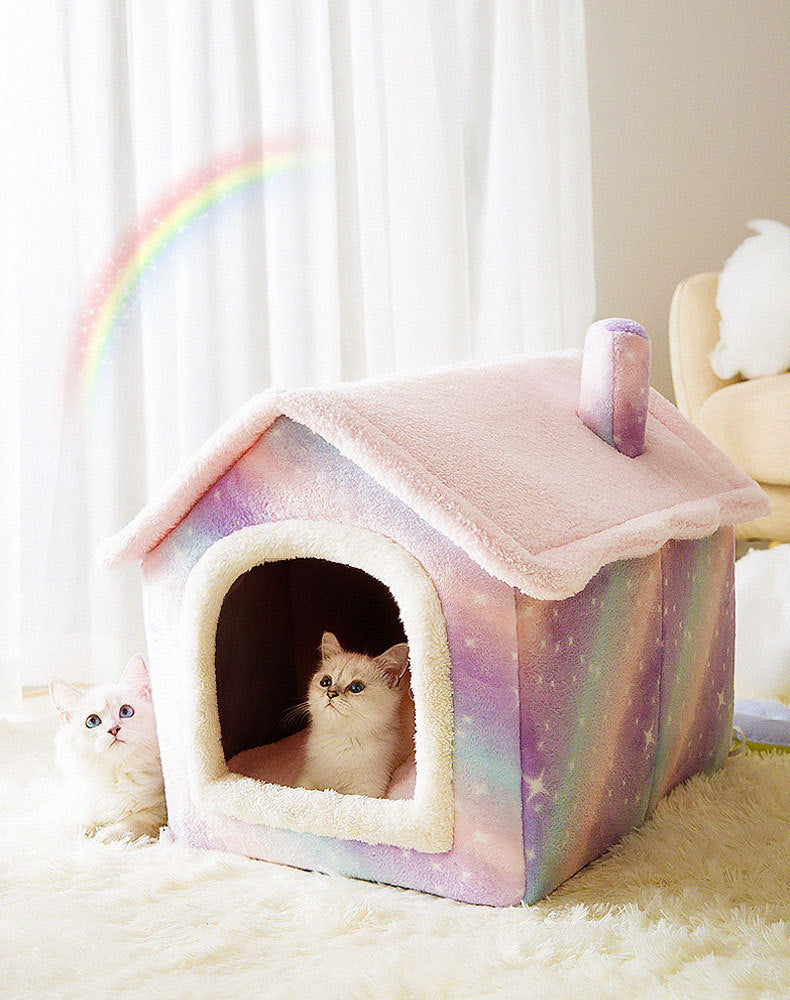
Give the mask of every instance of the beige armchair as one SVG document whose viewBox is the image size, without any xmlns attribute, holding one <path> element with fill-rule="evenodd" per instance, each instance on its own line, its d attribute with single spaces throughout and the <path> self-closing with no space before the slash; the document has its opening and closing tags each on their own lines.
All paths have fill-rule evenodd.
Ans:
<svg viewBox="0 0 790 1000">
<path fill-rule="evenodd" d="M 770 498 L 773 510 L 767 517 L 736 526 L 736 536 L 743 539 L 769 539 L 775 541 L 790 541 L 790 373 L 748 380 L 720 380 L 710 367 L 709 354 L 718 340 L 719 315 L 715 304 L 718 274 L 696 274 L 677 286 L 672 300 L 669 323 L 670 360 L 678 408 L 741 468 L 761 485 Z"/>
</svg>

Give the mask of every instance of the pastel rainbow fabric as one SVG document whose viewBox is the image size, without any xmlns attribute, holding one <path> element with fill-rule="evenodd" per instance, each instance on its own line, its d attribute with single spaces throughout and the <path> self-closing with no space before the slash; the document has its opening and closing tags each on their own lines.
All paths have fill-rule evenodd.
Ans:
<svg viewBox="0 0 790 1000">
<path fill-rule="evenodd" d="M 409 887 L 473 903 L 504 905 L 539 899 L 648 815 L 660 797 L 690 774 L 719 766 L 727 750 L 732 711 L 731 669 L 733 644 L 732 531 L 729 527 L 696 541 L 671 541 L 650 557 L 606 564 L 578 595 L 561 601 L 536 601 L 488 574 L 460 549 L 325 440 L 298 423 L 282 416 L 207 492 L 143 562 L 143 586 L 149 654 L 171 825 L 176 838 L 195 846 L 225 850 L 290 865 Z M 241 527 L 291 518 L 330 519 L 384 533 L 417 557 L 433 580 L 445 614 L 452 665 L 455 729 L 454 768 L 456 813 L 453 850 L 438 855 L 251 825 L 198 809 L 190 797 L 181 714 L 182 697 L 170 665 L 179 654 L 179 608 L 190 570 L 211 544 Z"/>
<path fill-rule="evenodd" d="M 644 450 L 649 397 L 649 380 L 651 353 L 650 341 L 642 325 L 628 319 L 614 318 L 594 322 L 586 333 L 583 356 L 579 402 L 579 415 L 585 425 L 620 452 L 630 457 L 641 455 Z"/>
</svg>

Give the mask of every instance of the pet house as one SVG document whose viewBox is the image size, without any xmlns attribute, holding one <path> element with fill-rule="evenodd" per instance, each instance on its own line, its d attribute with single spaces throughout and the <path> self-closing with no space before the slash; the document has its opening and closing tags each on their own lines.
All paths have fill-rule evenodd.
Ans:
<svg viewBox="0 0 790 1000">
<path fill-rule="evenodd" d="M 160 737 L 170 830 L 187 844 L 417 889 L 475 903 L 505 905 L 541 898 L 649 815 L 662 795 L 687 777 L 719 767 L 731 743 L 733 647 L 733 524 L 765 513 L 764 494 L 663 398 L 648 388 L 649 343 L 636 323 L 610 321 L 591 328 L 584 358 L 569 354 L 517 359 L 315 389 L 263 393 L 218 431 L 158 500 L 104 546 L 105 565 L 140 560 L 153 695 Z M 325 628 L 349 648 L 377 654 L 394 642 L 409 640 L 416 721 L 415 756 L 394 776 L 385 799 L 290 787 L 305 734 L 281 729 L 284 710 L 301 699 Z"/>
</svg>

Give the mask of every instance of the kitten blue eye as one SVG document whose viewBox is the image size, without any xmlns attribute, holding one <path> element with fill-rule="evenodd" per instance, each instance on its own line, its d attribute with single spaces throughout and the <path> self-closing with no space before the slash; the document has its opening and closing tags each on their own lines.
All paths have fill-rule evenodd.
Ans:
<svg viewBox="0 0 790 1000">
<path fill-rule="evenodd" d="M 319 682 L 320 686 L 325 687 L 329 687 L 332 682 L 332 678 L 328 675 L 324 675 Z"/>
<path fill-rule="evenodd" d="M 123 719 L 129 718 L 134 715 L 134 711 L 133 707 L 127 704 L 125 704 L 120 707 L 119 712 L 119 717 Z"/>
<path fill-rule="evenodd" d="M 349 685 L 348 690 L 353 693 L 359 693 L 365 689 L 365 684 L 359 680 L 355 680 Z"/>
<path fill-rule="evenodd" d="M 102 720 L 99 716 L 95 714 L 90 714 L 86 719 L 85 725 L 89 728 L 94 728 L 100 725 Z"/>
</svg>

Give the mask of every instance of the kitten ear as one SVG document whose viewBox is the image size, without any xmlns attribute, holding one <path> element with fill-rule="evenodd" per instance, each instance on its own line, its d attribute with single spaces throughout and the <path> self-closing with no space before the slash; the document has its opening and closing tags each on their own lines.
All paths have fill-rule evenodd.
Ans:
<svg viewBox="0 0 790 1000">
<path fill-rule="evenodd" d="M 151 691 L 149 673 L 144 658 L 139 654 L 135 654 L 128 662 L 124 670 L 120 679 L 121 684 L 138 692 L 141 697 L 145 700 L 151 700 Z"/>
<path fill-rule="evenodd" d="M 375 659 L 384 673 L 390 687 L 397 687 L 402 679 L 409 665 L 409 647 L 407 643 L 399 643 L 391 647 Z"/>
<path fill-rule="evenodd" d="M 327 659 L 345 652 L 334 634 L 326 630 L 323 634 L 320 648 L 322 659 Z"/>
<path fill-rule="evenodd" d="M 51 699 L 60 720 L 64 724 L 68 722 L 79 701 L 83 698 L 83 693 L 72 685 L 60 679 L 53 679 L 48 686 Z"/>
</svg>

